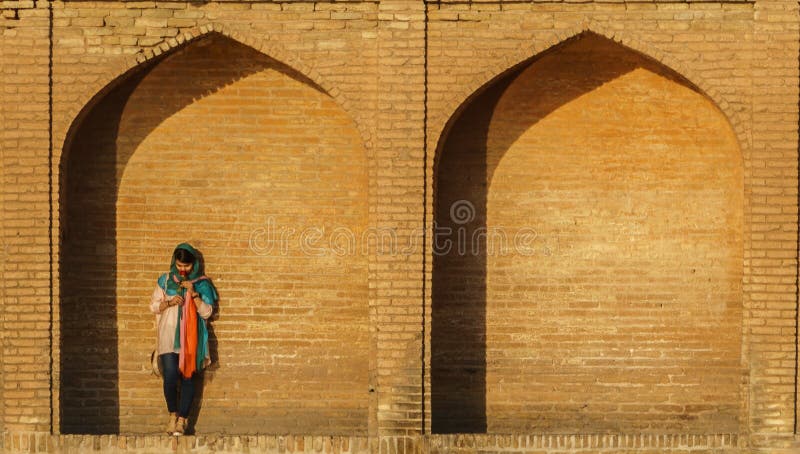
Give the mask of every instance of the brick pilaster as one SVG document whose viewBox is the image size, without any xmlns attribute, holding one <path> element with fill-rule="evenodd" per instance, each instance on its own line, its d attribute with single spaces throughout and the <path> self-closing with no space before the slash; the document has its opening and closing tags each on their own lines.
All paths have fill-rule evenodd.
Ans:
<svg viewBox="0 0 800 454">
<path fill-rule="evenodd" d="M 3 160 L 2 203 L 4 259 L 3 272 L 2 365 L 4 430 L 11 432 L 49 432 L 51 428 L 50 377 L 50 287 L 49 211 L 49 2 L 24 2 L 20 2 L 12 19 L 6 18 L 3 47 Z"/>
<path fill-rule="evenodd" d="M 753 447 L 763 446 L 767 438 L 791 437 L 794 431 L 796 320 L 795 280 L 797 271 L 796 256 L 789 251 L 796 250 L 797 222 L 798 34 L 797 2 L 779 1 L 758 1 L 755 6 L 753 80 L 752 156 L 746 169 L 752 191 L 750 197 L 750 220 L 745 234 L 751 247 L 745 249 L 745 280 L 744 284 L 745 332 L 750 359 L 750 427 Z M 776 441 L 770 441 L 769 446 L 777 447 Z"/>
<path fill-rule="evenodd" d="M 3 217 L 0 217 L 0 283 L 5 283 L 4 274 L 5 252 L 5 236 L 3 227 L 4 221 Z M 5 125 L 4 108 L 5 110 L 5 99 L 4 94 L 5 82 L 4 71 L 0 68 L 0 125 Z M 5 431 L 5 424 L 4 411 L 5 407 L 3 398 L 4 386 L 3 374 L 0 372 L 0 435 Z M 0 129 L 0 181 L 4 181 L 4 168 L 5 126 Z M 0 301 L 4 302 L 0 306 L 0 323 L 4 321 L 5 285 L 0 284 Z M 3 363 L 4 337 L 4 329 L 0 329 L 0 368 Z M 5 54 L 4 34 L 0 32 L 0 61 L 5 61 Z M 0 13 L 0 30 L 6 30 L 6 17 Z M 4 213 L 4 197 L 0 197 L 0 213 Z"/>
<path fill-rule="evenodd" d="M 376 208 L 378 229 L 392 229 L 396 234 L 396 251 L 379 248 L 377 264 L 377 335 L 378 339 L 377 360 L 379 390 L 378 425 L 380 435 L 418 434 L 421 430 L 422 374 L 422 244 L 421 240 L 423 211 L 424 85 L 424 3 L 420 1 L 393 0 L 381 2 L 379 12 L 378 112 L 376 150 L 378 188 L 376 196 Z"/>
</svg>

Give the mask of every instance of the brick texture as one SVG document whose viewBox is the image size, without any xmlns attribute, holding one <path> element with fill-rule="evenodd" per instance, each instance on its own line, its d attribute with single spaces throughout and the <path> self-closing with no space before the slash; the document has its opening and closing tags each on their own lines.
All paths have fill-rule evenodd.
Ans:
<svg viewBox="0 0 800 454">
<path fill-rule="evenodd" d="M 796 449 L 798 49 L 800 20 L 797 2 L 778 0 L 704 2 L 310 1 L 38 1 L 3 1 L 0 7 L 1 244 L 0 415 L 4 451 L 112 450 L 146 452 L 178 450 L 333 452 L 509 452 L 791 452 Z M 216 366 L 206 377 L 196 431 L 213 435 L 177 441 L 133 433 L 153 433 L 163 412 L 158 381 L 144 367 L 155 329 L 146 301 L 176 242 L 190 240 L 202 250 L 222 298 L 214 326 Z M 481 226 L 535 231 L 531 254 L 460 256 L 435 254 L 438 224 L 472 233 Z M 315 255 L 289 239 L 287 251 L 267 250 L 268 229 L 289 229 L 333 253 Z M 458 200 L 471 202 L 473 223 L 453 225 L 451 207 Z M 474 435 L 438 435 L 431 432 L 479 432 Z M 201 196 L 206 205 L 185 203 Z"/>
<path fill-rule="evenodd" d="M 380 3 L 379 22 L 379 58 L 378 81 L 381 88 L 378 98 L 378 127 L 376 133 L 376 161 L 385 163 L 379 166 L 375 177 L 379 183 L 376 192 L 377 227 L 379 232 L 394 231 L 395 248 L 377 244 L 376 304 L 378 313 L 377 358 L 379 393 L 379 415 L 378 428 L 381 433 L 415 434 L 420 432 L 422 423 L 421 403 L 422 339 L 421 325 L 422 252 L 417 240 L 422 229 L 422 206 L 414 202 L 421 200 L 423 192 L 423 166 L 408 164 L 422 160 L 424 113 L 424 98 L 422 93 L 411 86 L 424 82 L 424 3 L 415 1 L 390 1 Z"/>
<path fill-rule="evenodd" d="M 3 229 L 3 217 L 0 215 L 0 282 L 5 282 L 4 275 L 5 253 L 5 237 Z M 5 71 L 0 69 L 0 125 L 6 125 L 4 113 L 5 105 Z M 0 374 L 0 432 L 5 432 L 4 425 L 5 421 L 4 412 L 5 406 L 3 401 L 4 385 L 3 374 Z M 3 151 L 6 147 L 5 137 L 6 129 L 4 126 L 0 133 L 0 181 L 4 181 L 3 171 L 4 167 Z M 5 305 L 5 285 L 0 283 L 0 299 L 4 304 L 0 306 L 0 324 L 4 320 L 3 309 Z M 0 332 L 0 368 L 3 363 L 3 354 L 5 349 L 4 335 L 5 331 L 3 328 Z M 4 51 L 5 47 L 4 42 L 5 34 L 0 34 L 0 60 L 5 61 Z M 3 205 L 5 197 L 0 195 L 0 213 L 4 212 Z M 0 14 L 0 25 L 5 31 L 5 18 Z"/>
<path fill-rule="evenodd" d="M 796 298 L 789 293 L 795 275 L 787 269 L 797 267 L 797 256 L 779 250 L 796 246 L 797 230 L 797 101 L 797 64 L 789 60 L 797 59 L 798 39 L 792 36 L 797 30 L 797 4 L 758 3 L 755 8 L 759 18 L 754 27 L 755 46 L 760 51 L 754 56 L 753 85 L 753 145 L 750 174 L 753 181 L 752 220 L 746 232 L 750 239 L 750 249 L 746 249 L 745 264 L 746 274 L 753 277 L 745 282 L 746 320 L 745 333 L 750 354 L 752 389 L 752 429 L 756 445 L 764 444 L 761 440 L 773 434 L 793 431 L 794 420 L 796 361 L 791 343 L 796 346 Z M 774 75 L 779 79 L 769 81 Z M 789 181 L 793 184 L 780 184 Z"/>
<path fill-rule="evenodd" d="M 18 11 L 16 22 L 4 20 L 3 41 L 3 229 L 5 252 L 3 259 L 4 298 L 3 311 L 3 415 L 5 431 L 49 431 L 51 414 L 49 374 L 51 337 L 49 333 L 51 307 L 50 302 L 49 214 L 50 204 L 48 177 L 49 173 L 48 32 L 48 10 L 44 8 L 25 8 Z"/>
</svg>

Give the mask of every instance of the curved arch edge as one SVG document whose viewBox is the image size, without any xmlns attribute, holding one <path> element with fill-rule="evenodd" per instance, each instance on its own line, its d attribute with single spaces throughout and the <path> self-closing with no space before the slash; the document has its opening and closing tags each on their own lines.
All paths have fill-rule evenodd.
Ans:
<svg viewBox="0 0 800 454">
<path fill-rule="evenodd" d="M 485 70 L 461 91 L 453 94 L 445 103 L 441 115 L 434 124 L 436 129 L 430 135 L 436 142 L 427 145 L 433 145 L 432 152 L 428 154 L 433 160 L 428 164 L 435 172 L 436 164 L 443 142 L 450 128 L 464 107 L 472 99 L 505 75 L 542 54 L 572 40 L 587 34 L 594 34 L 612 41 L 663 65 L 683 78 L 692 85 L 718 109 L 726 119 L 736 138 L 740 151 L 746 150 L 749 140 L 741 115 L 735 111 L 725 97 L 701 76 L 665 52 L 650 44 L 622 32 L 609 30 L 596 22 L 586 21 L 578 25 L 555 33 L 546 40 L 536 42 L 505 58 L 499 63 Z"/>
<path fill-rule="evenodd" d="M 353 110 L 352 104 L 344 95 L 339 88 L 328 82 L 316 69 L 296 58 L 281 45 L 234 30 L 227 26 L 217 22 L 212 22 L 185 30 L 176 37 L 168 38 L 155 45 L 125 57 L 116 63 L 110 65 L 110 70 L 91 84 L 82 97 L 71 104 L 70 110 L 66 112 L 66 121 L 56 137 L 56 143 L 60 143 L 60 149 L 52 150 L 59 155 L 53 157 L 53 163 L 61 163 L 63 159 L 63 151 L 68 149 L 70 137 L 80 121 L 102 97 L 124 80 L 132 73 L 149 64 L 153 63 L 161 56 L 211 34 L 215 33 L 235 41 L 295 69 L 321 88 L 329 96 L 348 114 L 361 137 L 363 149 L 367 150 L 371 148 L 372 139 L 370 131 L 352 114 Z"/>
</svg>

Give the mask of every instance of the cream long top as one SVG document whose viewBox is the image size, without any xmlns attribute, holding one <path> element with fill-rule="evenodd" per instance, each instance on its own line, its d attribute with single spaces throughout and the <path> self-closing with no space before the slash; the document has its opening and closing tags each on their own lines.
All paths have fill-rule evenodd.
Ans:
<svg viewBox="0 0 800 454">
<path fill-rule="evenodd" d="M 168 353 L 178 353 L 179 349 L 174 348 L 175 333 L 177 325 L 179 305 L 169 306 L 162 312 L 158 310 L 162 302 L 168 299 L 166 293 L 160 286 L 156 286 L 151 298 L 150 309 L 156 316 L 157 332 L 157 355 Z M 204 301 L 202 297 L 195 299 L 198 315 L 205 320 L 209 318 L 213 311 L 213 306 Z"/>
</svg>

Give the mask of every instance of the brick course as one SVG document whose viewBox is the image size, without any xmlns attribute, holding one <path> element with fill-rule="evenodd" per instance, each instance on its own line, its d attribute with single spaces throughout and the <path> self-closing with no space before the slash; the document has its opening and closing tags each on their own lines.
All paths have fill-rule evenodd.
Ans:
<svg viewBox="0 0 800 454">
<path fill-rule="evenodd" d="M 0 398 L 4 449 L 56 451 L 88 446 L 109 450 L 108 437 L 51 438 L 50 432 L 151 432 L 160 405 L 157 381 L 142 368 L 153 323 L 143 306 L 173 244 L 184 238 L 198 242 L 224 298 L 216 328 L 221 364 L 207 387 L 198 432 L 368 436 L 364 451 L 591 451 L 592 433 L 621 431 L 639 438 L 630 449 L 789 452 L 795 444 L 797 253 L 798 5 L 789 1 L 671 2 L 563 2 L 461 1 L 289 2 L 220 0 L 211 2 L 3 1 L 0 19 L 2 158 L 2 307 Z M 448 212 L 435 202 L 443 187 L 457 197 L 480 189 L 453 174 L 450 181 L 436 173 L 441 147 L 471 127 L 458 124 L 462 112 L 520 118 L 536 104 L 520 79 L 498 111 L 479 102 L 515 70 L 520 74 L 575 44 L 599 41 L 591 67 L 602 73 L 626 58 L 639 58 L 656 78 L 617 78 L 590 93 L 600 110 L 615 87 L 653 108 L 633 118 L 680 112 L 664 125 L 670 150 L 689 138 L 712 152 L 694 174 L 669 180 L 682 189 L 719 182 L 723 196 L 704 204 L 689 190 L 683 210 L 666 209 L 657 216 L 679 224 L 712 213 L 726 221 L 705 234 L 676 236 L 691 253 L 671 255 L 675 269 L 702 268 L 711 282 L 670 273 L 691 291 L 667 291 L 647 281 L 640 291 L 662 295 L 693 320 L 689 328 L 649 311 L 641 339 L 652 340 L 665 325 L 678 333 L 659 358 L 711 339 L 710 355 L 693 366 L 671 363 L 699 394 L 627 394 L 612 407 L 597 407 L 595 423 L 564 406 L 569 427 L 552 414 L 524 405 L 533 397 L 518 373 L 499 373 L 510 350 L 501 338 L 523 343 L 518 359 L 530 352 L 547 312 L 530 312 L 516 272 L 554 273 L 539 297 L 554 304 L 566 298 L 560 276 L 580 269 L 516 257 L 488 263 L 485 338 L 477 326 L 459 338 L 477 344 L 486 339 L 486 401 L 476 409 L 492 432 L 570 431 L 564 438 L 505 439 L 491 435 L 464 438 L 426 435 L 436 428 L 436 330 L 442 317 L 432 246 L 432 222 Z M 284 223 L 395 232 L 400 252 L 380 248 L 381 237 L 371 237 L 366 253 L 336 258 L 288 256 L 267 264 L 248 247 L 251 233 L 265 226 L 263 216 L 242 217 L 244 199 L 261 215 L 274 210 L 284 215 Z M 547 175 L 524 169 L 548 162 L 531 154 L 536 140 L 559 138 L 547 125 L 570 125 L 570 118 L 555 115 L 506 146 L 496 193 L 489 192 L 489 223 L 527 224 L 526 207 L 557 208 L 562 217 L 571 211 L 563 199 L 546 206 L 529 191 Z M 170 186 L 149 176 L 160 158 L 169 162 L 168 179 L 190 169 L 176 147 L 205 153 L 198 179 L 185 178 L 184 185 L 210 195 L 213 228 L 196 224 L 176 236 L 176 223 L 162 219 Z M 552 322 L 571 330 L 546 353 L 573 362 L 576 314 L 555 310 Z M 267 364 L 284 365 L 295 386 L 272 396 L 247 394 L 248 385 L 276 391 L 280 382 Z M 105 324 L 83 324 L 80 295 L 88 288 L 99 290 L 89 306 L 104 315 Z M 614 327 L 619 308 L 605 299 L 587 309 L 608 308 L 607 317 L 593 318 L 597 334 Z M 596 185 L 550 157 L 560 176 L 548 184 Z M 570 240 L 598 248 L 607 241 L 595 226 L 591 237 L 570 229 Z M 297 146 L 275 151 L 273 162 L 254 152 L 285 136 Z M 654 165 L 653 181 L 665 181 L 667 164 L 649 163 L 643 155 L 622 164 Z M 668 129 L 693 120 L 692 113 L 705 119 L 693 137 Z M 279 277 L 260 284 L 236 273 L 239 266 Z M 596 353 L 611 354 L 625 342 L 600 335 Z M 554 399 L 582 405 L 581 386 Z M 581 383 L 579 371 L 558 377 L 565 390 Z M 99 285 L 75 277 L 99 264 Z M 213 132 L 186 135 L 184 127 L 211 122 Z M 89 350 L 106 359 L 74 371 Z M 148 437 L 134 437 L 126 449 L 147 452 Z M 656 110 L 654 102 L 666 94 L 681 104 Z M 285 109 L 259 111 L 263 99 L 280 100 Z M 113 110 L 124 113 L 119 133 L 108 126 Z M 707 312 L 700 303 L 709 292 L 721 310 Z M 648 375 L 620 375 L 614 379 L 630 385 Z M 621 438 L 608 434 L 603 449 L 618 449 Z M 330 315 L 330 324 L 307 323 L 321 311 Z M 250 169 L 249 186 L 234 182 L 243 169 Z M 621 266 L 624 260 L 609 256 L 603 270 Z M 116 424 L 102 425 L 100 415 L 110 409 Z M 317 450 L 317 437 L 294 451 Z M 269 364 L 267 350 L 287 355 Z M 607 197 L 596 209 L 614 212 Z M 239 286 L 254 290 L 253 306 Z M 195 87 L 182 81 L 204 80 L 208 85 Z M 579 102 L 575 122 L 587 112 Z M 231 450 L 245 439 L 227 439 Z M 663 409 L 670 423 L 656 423 Z M 177 449 L 208 449 L 182 443 Z M 641 128 L 661 129 L 658 120 Z M 272 197 L 262 194 L 284 183 Z M 277 327 L 264 336 L 263 324 Z"/>
</svg>

